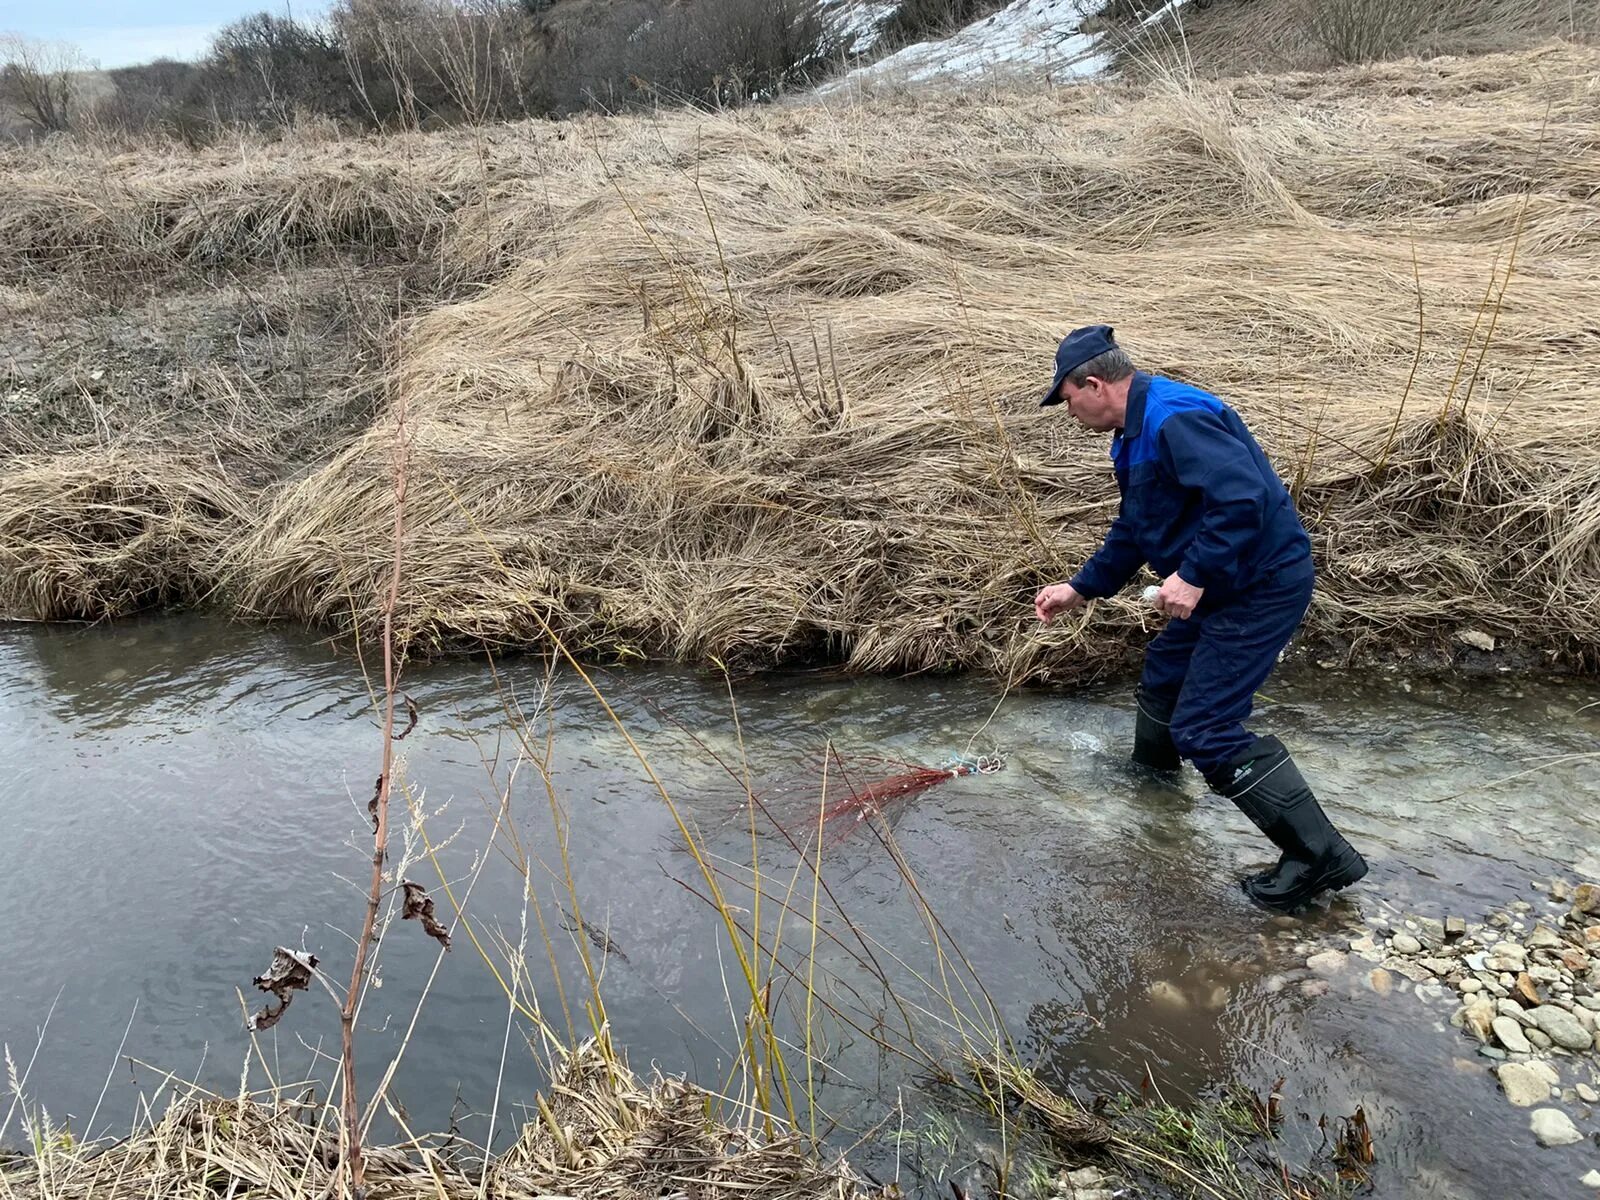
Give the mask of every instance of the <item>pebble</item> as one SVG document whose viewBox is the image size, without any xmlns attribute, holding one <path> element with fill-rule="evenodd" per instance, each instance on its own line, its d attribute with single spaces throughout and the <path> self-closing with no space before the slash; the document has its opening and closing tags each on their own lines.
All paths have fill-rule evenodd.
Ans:
<svg viewBox="0 0 1600 1200">
<path fill-rule="evenodd" d="M 1600 1092 L 1585 1083 L 1576 1084 L 1575 1090 L 1579 1098 L 1586 1103 L 1593 1104 L 1600 1103 Z"/>
<path fill-rule="evenodd" d="M 1468 977 L 1463 979 L 1457 984 L 1458 990 L 1464 994 L 1473 994 L 1483 989 L 1484 985 L 1481 981 L 1475 978 Z"/>
<path fill-rule="evenodd" d="M 1530 949 L 1555 949 L 1562 946 L 1562 940 L 1557 933 L 1548 926 L 1540 924 L 1526 940 L 1526 947 Z"/>
<path fill-rule="evenodd" d="M 1328 980 L 1318 979 L 1303 981 L 1300 986 L 1301 993 L 1310 998 L 1317 998 L 1327 994 L 1330 987 Z"/>
<path fill-rule="evenodd" d="M 1397 953 L 1410 955 L 1419 953 L 1422 948 L 1420 941 L 1412 935 L 1405 933 L 1400 933 L 1395 935 L 1391 942 L 1392 949 Z"/>
<path fill-rule="evenodd" d="M 1435 975 L 1442 977 L 1450 974 L 1455 967 L 1455 960 L 1433 957 L 1426 957 L 1418 960 L 1420 965 Z"/>
<path fill-rule="evenodd" d="M 1538 1028 L 1527 1028 L 1524 1033 L 1531 1045 L 1538 1049 L 1551 1049 L 1553 1044 L 1551 1038 Z"/>
<path fill-rule="evenodd" d="M 1393 976 L 1387 971 L 1380 967 L 1371 971 L 1368 977 L 1368 986 L 1376 993 L 1380 995 L 1388 995 L 1393 989 Z"/>
<path fill-rule="evenodd" d="M 1521 973 L 1514 982 L 1517 992 L 1528 1005 L 1537 1006 L 1541 1001 L 1536 987 L 1531 977 L 1525 973 Z"/>
<path fill-rule="evenodd" d="M 1446 927 L 1443 921 L 1432 918 L 1419 918 L 1418 922 L 1419 930 L 1418 936 L 1420 941 L 1430 949 L 1438 949 L 1446 939 Z"/>
<path fill-rule="evenodd" d="M 1444 926 L 1444 934 L 1447 939 L 1452 940 L 1464 936 L 1467 931 L 1466 923 L 1463 917 L 1452 916 L 1445 919 Z"/>
<path fill-rule="evenodd" d="M 1173 984 L 1167 981 L 1159 980 L 1149 985 L 1147 993 L 1152 1001 L 1175 1008 L 1187 1007 L 1188 1002 L 1182 991 Z"/>
<path fill-rule="evenodd" d="M 1532 911 L 1532 905 L 1528 901 L 1522 900 L 1516 900 L 1509 906 L 1512 911 L 1525 914 Z"/>
<path fill-rule="evenodd" d="M 1535 1024 L 1527 1012 L 1513 999 L 1503 999 L 1496 1002 L 1496 1012 L 1502 1017 L 1511 1018 L 1524 1027 L 1529 1027 Z"/>
<path fill-rule="evenodd" d="M 1576 1008 L 1571 1011 L 1579 1024 L 1593 1036 L 1600 1032 L 1600 1014 L 1585 1008 Z"/>
<path fill-rule="evenodd" d="M 1463 1014 L 1464 1023 L 1481 1042 L 1487 1043 L 1490 1039 L 1492 1031 L 1492 1023 L 1495 1018 L 1495 1009 L 1491 1004 L 1480 998 L 1466 1005 Z"/>
<path fill-rule="evenodd" d="M 1580 996 L 1576 1002 L 1588 1010 L 1600 1012 L 1600 996 L 1591 996 Z"/>
<path fill-rule="evenodd" d="M 1532 1010 L 1529 1015 L 1535 1025 L 1547 1035 L 1557 1045 L 1569 1050 L 1580 1051 L 1589 1049 L 1593 1042 L 1592 1036 L 1569 1011 L 1552 1005 L 1544 1005 Z"/>
<path fill-rule="evenodd" d="M 1311 969 L 1320 973 L 1329 974 L 1335 973 L 1342 969 L 1345 963 L 1346 956 L 1343 952 L 1336 950 L 1328 950 L 1321 953 L 1315 954 L 1308 958 L 1305 964 Z"/>
<path fill-rule="evenodd" d="M 1494 1069 L 1509 1102 L 1518 1107 L 1528 1107 L 1549 1101 L 1551 1086 L 1545 1073 L 1549 1068 L 1541 1070 L 1542 1064 L 1528 1063 L 1507 1063 Z"/>
<path fill-rule="evenodd" d="M 1600 887 L 1589 883 L 1579 884 L 1572 894 L 1572 910 L 1576 913 L 1589 914 L 1600 913 Z"/>
<path fill-rule="evenodd" d="M 1486 963 L 1487 953 L 1483 951 L 1477 951 L 1467 955 L 1465 959 L 1468 968 L 1474 971 L 1485 971 L 1487 968 Z"/>
<path fill-rule="evenodd" d="M 1580 1182 L 1584 1186 L 1594 1189 L 1600 1189 L 1600 1170 L 1591 1170 L 1581 1178 Z"/>
<path fill-rule="evenodd" d="M 1068 1182 L 1075 1188 L 1092 1188 L 1100 1186 L 1102 1182 L 1101 1172 L 1093 1165 L 1069 1172 L 1067 1176 Z"/>
<path fill-rule="evenodd" d="M 1532 1052 L 1532 1048 L 1519 1023 L 1508 1016 L 1501 1016 L 1494 1019 L 1492 1026 L 1495 1037 L 1509 1052 L 1523 1054 Z"/>
<path fill-rule="evenodd" d="M 1571 1145 L 1582 1141 L 1583 1137 L 1566 1113 L 1556 1108 L 1536 1109 L 1531 1115 L 1530 1124 L 1536 1139 L 1541 1146 L 1550 1147 Z"/>
<path fill-rule="evenodd" d="M 1478 1053 L 1484 1057 L 1497 1060 L 1505 1060 L 1508 1052 L 1498 1046 L 1484 1045 L 1479 1047 Z"/>
</svg>

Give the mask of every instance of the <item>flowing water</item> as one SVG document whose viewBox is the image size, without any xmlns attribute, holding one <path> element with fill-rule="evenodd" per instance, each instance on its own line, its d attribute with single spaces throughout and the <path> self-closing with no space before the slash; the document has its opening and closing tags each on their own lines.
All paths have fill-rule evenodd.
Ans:
<svg viewBox="0 0 1600 1200">
<path fill-rule="evenodd" d="M 1191 773 L 1177 789 L 1136 777 L 1120 762 L 1131 728 L 1127 690 L 1006 694 L 981 679 L 852 679 L 822 672 L 739 677 L 651 667 L 602 672 L 595 679 L 727 882 L 739 922 L 756 918 L 741 879 L 755 857 L 767 878 L 764 937 L 790 895 L 779 993 L 796 1003 L 809 954 L 810 877 L 764 821 L 753 844 L 737 778 L 744 774 L 803 839 L 822 776 L 883 756 L 936 765 L 967 749 L 1004 752 L 1003 772 L 956 779 L 889 807 L 893 842 L 949 936 L 936 939 L 886 844 L 866 826 L 824 843 L 821 869 L 846 923 L 825 896 L 812 977 L 819 999 L 850 1019 L 817 1018 L 818 1102 L 861 1166 L 938 1196 L 984 1152 L 982 1127 L 949 1117 L 930 1071 L 869 1037 L 875 1018 L 903 1030 L 906 1017 L 859 962 L 868 946 L 906 1005 L 920 1045 L 950 1054 L 954 1008 L 980 1019 L 990 1003 L 1025 1059 L 1080 1096 L 1138 1088 L 1146 1070 L 1170 1101 L 1232 1079 L 1262 1091 L 1284 1075 L 1291 1153 L 1317 1145 L 1316 1117 L 1365 1110 L 1377 1133 L 1379 1196 L 1569 1195 L 1600 1158 L 1595 1144 L 1540 1150 L 1467 1039 L 1446 1025 L 1449 1003 L 1372 991 L 1353 962 L 1322 994 L 1303 961 L 1312 948 L 1341 947 L 1381 910 L 1475 919 L 1515 898 L 1538 900 L 1532 878 L 1600 876 L 1600 690 L 1587 683 L 1500 678 L 1445 681 L 1301 670 L 1270 682 L 1256 723 L 1282 736 L 1373 869 L 1366 882 L 1301 923 L 1273 919 L 1246 904 L 1234 879 L 1269 856 L 1260 835 Z M 378 768 L 379 730 L 359 662 L 310 635 L 182 616 L 91 629 L 0 628 L 0 739 L 8 764 L 0 801 L 0 1030 L 32 1103 L 95 1134 L 130 1122 L 136 1094 L 159 1094 L 165 1072 L 232 1091 L 252 1050 L 241 1017 L 275 945 L 303 946 L 346 973 L 368 868 L 366 806 Z M 479 946 L 460 932 L 444 961 L 417 926 L 397 923 L 383 943 L 381 983 L 363 1010 L 363 1052 L 370 1074 L 404 1047 L 393 1090 L 415 1128 L 461 1123 L 481 1134 L 498 1093 L 501 1133 L 544 1078 L 522 1014 L 508 1024 L 505 992 L 485 963 L 524 939 L 540 1007 L 555 1029 L 585 1022 L 581 947 L 604 966 L 606 1016 L 633 1062 L 728 1086 L 743 982 L 698 868 L 670 811 L 620 733 L 579 680 L 530 658 L 417 665 L 406 676 L 422 722 L 401 747 L 406 782 L 437 855 L 407 867 L 453 919 L 439 871 L 471 915 Z M 252 1080 L 328 1079 L 337 1026 L 327 996 L 311 992 L 256 1043 Z M 554 787 L 520 753 L 507 709 L 521 709 Z M 552 825 L 552 793 L 566 831 L 575 906 Z M 538 915 L 566 988 L 557 990 Z"/>
</svg>

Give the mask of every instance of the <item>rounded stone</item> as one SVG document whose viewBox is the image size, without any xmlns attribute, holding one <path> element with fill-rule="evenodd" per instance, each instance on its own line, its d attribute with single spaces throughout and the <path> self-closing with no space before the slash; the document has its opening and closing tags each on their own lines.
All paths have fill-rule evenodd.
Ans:
<svg viewBox="0 0 1600 1200">
<path fill-rule="evenodd" d="M 1306 964 L 1309 968 L 1320 973 L 1327 974 L 1335 973 L 1343 968 L 1346 957 L 1343 952 L 1336 950 L 1328 950 L 1308 957 Z"/>
<path fill-rule="evenodd" d="M 1536 1139 L 1541 1146 L 1550 1147 L 1572 1145 L 1582 1141 L 1584 1137 L 1564 1111 L 1556 1108 L 1535 1109 L 1530 1118 L 1530 1125 Z"/>
<path fill-rule="evenodd" d="M 1513 1053 L 1526 1054 L 1532 1052 L 1532 1048 L 1520 1025 L 1510 1017 L 1498 1016 L 1491 1024 L 1497 1041 L 1509 1051 Z"/>
<path fill-rule="evenodd" d="M 1544 1072 L 1540 1070 L 1538 1064 L 1524 1063 L 1505 1063 L 1494 1070 L 1510 1103 L 1521 1108 L 1548 1102 L 1550 1095 L 1550 1086 Z"/>
<path fill-rule="evenodd" d="M 1528 1014 L 1533 1023 L 1557 1045 L 1567 1050 L 1580 1051 L 1589 1049 L 1593 1042 L 1593 1037 L 1570 1012 L 1562 1008 L 1547 1004 L 1534 1009 Z"/>
</svg>

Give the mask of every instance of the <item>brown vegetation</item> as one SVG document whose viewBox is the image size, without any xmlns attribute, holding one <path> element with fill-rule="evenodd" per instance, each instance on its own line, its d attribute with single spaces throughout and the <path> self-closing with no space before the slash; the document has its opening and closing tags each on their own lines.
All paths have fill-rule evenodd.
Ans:
<svg viewBox="0 0 1600 1200">
<path fill-rule="evenodd" d="M 486 1160 L 450 1138 L 425 1138 L 367 1152 L 367 1195 L 462 1200 L 489 1195 L 511 1200 L 556 1194 L 602 1198 L 656 1195 L 686 1188 L 709 1199 L 755 1196 L 761 1200 L 845 1200 L 873 1194 L 846 1166 L 826 1164 L 798 1140 L 758 1141 L 746 1131 L 722 1126 L 707 1113 L 715 1098 L 673 1079 L 642 1085 L 602 1042 L 588 1042 L 558 1062 L 548 1097 L 539 1101 L 540 1112 L 506 1151 Z M 152 1126 L 98 1151 L 49 1137 L 29 1157 L 0 1158 L 0 1185 L 17 1200 L 123 1200 L 224 1194 L 241 1196 L 352 1195 L 340 1185 L 338 1116 L 332 1107 L 280 1094 L 226 1098 L 195 1094 L 176 1100 Z"/>
<path fill-rule="evenodd" d="M 868 671 L 970 667 L 1013 677 L 1080 677 L 1112 667 L 1147 635 L 1132 599 L 1101 605 L 1084 625 L 1041 633 L 1029 617 L 1033 589 L 1068 573 L 1097 542 L 1115 507 L 1104 445 L 1034 407 L 1056 336 L 1075 323 L 1109 319 L 1145 365 L 1209 385 L 1240 407 L 1292 484 L 1311 527 L 1323 575 L 1310 631 L 1380 649 L 1448 638 L 1466 622 L 1534 650 L 1591 662 L 1600 640 L 1600 418 L 1591 399 L 1600 165 L 1593 50 L 1554 44 L 1535 52 L 1213 84 L 1160 82 L 986 95 L 927 95 L 727 113 L 529 123 L 477 133 L 210 151 L 151 164 L 62 149 L 12 153 L 2 170 L 25 203 L 0 216 L 0 244 L 32 280 L 49 271 L 128 279 L 159 261 L 184 278 L 267 269 L 292 277 L 301 263 L 432 262 L 432 293 L 450 299 L 406 319 L 359 386 L 404 391 L 412 417 L 415 455 L 401 631 L 419 650 L 532 644 L 549 626 L 591 656 L 644 654 L 773 663 L 824 655 Z M 259 494 L 210 581 L 247 613 L 370 629 L 380 609 L 391 495 L 383 423 L 304 478 Z"/>
<path fill-rule="evenodd" d="M 1415 56 L 1466 55 L 1525 50 L 1552 38 L 1593 39 L 1600 36 L 1600 8 L 1551 0 L 1192 0 L 1180 12 L 1144 22 L 1163 6 L 1164 0 L 1113 0 L 1097 23 L 1106 29 L 1127 65 L 1135 69 L 1169 70 L 1173 65 L 1208 76 L 1325 68 Z"/>
</svg>

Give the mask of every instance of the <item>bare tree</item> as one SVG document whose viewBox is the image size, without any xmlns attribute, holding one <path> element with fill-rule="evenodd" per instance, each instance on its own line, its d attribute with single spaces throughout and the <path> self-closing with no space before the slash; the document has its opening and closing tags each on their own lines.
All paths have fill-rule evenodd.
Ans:
<svg viewBox="0 0 1600 1200">
<path fill-rule="evenodd" d="M 68 130 L 74 95 L 75 76 L 92 66 L 77 47 L 67 43 L 26 38 L 19 34 L 0 34 L 0 101 L 14 108 L 41 131 L 54 132 Z"/>
</svg>

